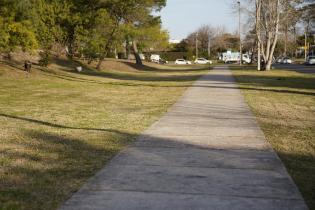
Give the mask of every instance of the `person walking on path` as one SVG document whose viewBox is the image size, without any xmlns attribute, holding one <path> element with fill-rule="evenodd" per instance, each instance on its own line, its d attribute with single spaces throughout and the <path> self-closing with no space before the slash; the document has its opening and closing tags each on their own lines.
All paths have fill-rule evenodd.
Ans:
<svg viewBox="0 0 315 210">
<path fill-rule="evenodd" d="M 26 72 L 31 73 L 32 63 L 28 60 L 27 59 L 24 63 L 24 68 Z"/>
</svg>

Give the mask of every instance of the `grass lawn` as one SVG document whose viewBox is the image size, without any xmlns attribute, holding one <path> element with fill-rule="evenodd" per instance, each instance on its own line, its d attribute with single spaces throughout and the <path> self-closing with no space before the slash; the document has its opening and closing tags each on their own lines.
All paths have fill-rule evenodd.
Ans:
<svg viewBox="0 0 315 210">
<path fill-rule="evenodd" d="M 71 70 L 78 64 L 62 60 L 56 60 L 55 64 L 51 65 L 50 69 L 34 70 L 31 75 L 4 64 L 0 62 L 0 205 L 0 209 L 55 209 L 83 184 L 88 178 L 92 176 L 100 169 L 119 151 L 134 140 L 141 132 L 160 117 L 182 94 L 194 81 L 207 72 L 207 70 L 178 67 L 173 67 L 153 65 L 136 70 L 134 63 L 115 62 L 110 60 L 111 68 L 98 71 L 86 67 L 84 73 L 77 73 Z"/>
<path fill-rule="evenodd" d="M 233 73 L 245 96 L 247 102 L 258 119 L 259 123 L 267 138 L 284 163 L 288 171 L 298 186 L 306 201 L 311 209 L 315 209 L 315 74 L 304 74 L 291 71 L 279 70 L 274 70 L 267 72 L 263 71 L 259 72 L 250 67 L 245 70 L 232 65 Z"/>
</svg>

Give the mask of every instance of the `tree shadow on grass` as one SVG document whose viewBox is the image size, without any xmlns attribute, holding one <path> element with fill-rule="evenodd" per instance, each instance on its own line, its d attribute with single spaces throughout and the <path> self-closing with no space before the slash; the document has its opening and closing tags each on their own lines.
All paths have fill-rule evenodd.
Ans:
<svg viewBox="0 0 315 210">
<path fill-rule="evenodd" d="M 14 161 L 21 161 L 28 164 L 13 164 L 2 169 L 6 171 L 1 178 L 5 183 L 0 182 L 1 186 L 0 195 L 1 206 L 5 209 L 55 209 L 74 192 L 79 189 L 85 181 L 103 167 L 105 163 L 111 159 L 120 149 L 134 138 L 133 134 L 123 133 L 118 131 L 115 133 L 120 133 L 124 137 L 116 138 L 106 138 L 103 144 L 100 140 L 99 145 L 90 144 L 88 139 L 84 136 L 78 138 L 66 136 L 58 133 L 45 131 L 33 130 L 29 129 L 24 131 L 27 141 L 22 141 L 16 144 L 16 148 L 23 148 L 23 150 L 10 150 L 4 151 L 3 156 Z"/>
<path fill-rule="evenodd" d="M 293 154 L 286 152 L 278 152 L 278 154 L 285 166 L 287 170 L 291 176 L 298 187 L 310 209 L 315 209 L 315 169 L 314 165 L 315 161 L 315 155 L 308 154 Z"/>
<path fill-rule="evenodd" d="M 80 137 L 72 137 L 53 132 L 29 129 L 24 131 L 24 135 L 31 140 L 27 142 L 21 141 L 17 147 L 23 146 L 24 150 L 10 152 L 6 152 L 5 155 L 17 160 L 21 158 L 30 163 L 29 165 L 20 164 L 11 166 L 10 171 L 2 178 L 6 181 L 5 186 L 1 192 L 3 204 L 9 207 L 32 209 L 55 209 L 62 203 L 69 199 L 71 195 L 81 188 L 84 183 L 98 171 L 103 168 L 105 164 L 121 150 L 122 146 L 126 145 L 126 139 L 115 140 L 107 139 L 107 143 L 103 145 L 92 145 L 84 136 Z M 224 168 L 224 170 L 231 169 L 249 169 L 244 171 L 244 178 L 247 170 L 251 176 L 251 171 L 258 167 L 260 171 L 266 171 L 266 173 L 273 171 L 279 173 L 282 169 L 277 158 L 272 157 L 268 163 L 261 161 L 259 166 L 253 165 L 237 164 L 236 158 L 250 158 L 255 157 L 259 153 L 270 153 L 270 150 L 260 150 L 242 147 L 238 148 L 234 150 L 226 148 L 218 149 L 211 149 L 211 147 L 201 144 L 194 144 L 183 141 L 178 138 L 165 138 L 148 135 L 142 135 L 133 148 L 138 153 L 129 153 L 128 158 L 124 157 L 126 161 L 119 164 L 145 167 L 154 165 L 154 161 L 163 161 L 169 166 L 174 166 L 176 171 L 177 167 L 181 166 L 183 159 L 178 162 L 178 159 L 159 151 L 159 148 L 168 148 L 172 154 L 172 149 L 178 149 L 181 151 L 192 149 L 196 150 L 192 160 L 200 154 L 200 158 L 209 155 L 208 151 L 222 156 L 229 157 L 224 160 L 213 158 L 210 162 L 190 161 L 186 162 L 186 167 L 200 167 L 200 163 L 206 168 Z M 310 192 L 312 192 L 313 186 L 306 186 L 306 182 L 312 183 L 314 177 L 302 175 L 302 168 L 291 167 L 290 171 L 304 194 L 310 206 L 314 205 Z M 246 191 L 251 190 L 271 196 L 277 197 L 277 189 L 272 195 L 268 189 L 270 187 L 284 186 L 275 184 L 279 180 L 274 180 L 272 175 L 265 182 L 259 182 L 259 188 L 255 183 L 246 185 Z M 299 164 L 305 164 L 305 160 L 310 158 L 302 155 L 285 154 L 285 156 L 279 155 L 286 161 L 294 161 Z M 122 176 L 117 176 L 117 180 L 125 183 L 126 186 L 133 186 L 132 182 L 138 178 L 134 177 L 130 180 L 121 180 Z M 292 186 L 291 180 L 287 177 L 283 176 L 280 182 Z M 139 155 L 131 156 L 139 153 L 149 155 L 147 160 L 139 159 Z M 151 174 L 148 180 L 158 179 L 158 175 Z M 124 137 L 135 138 L 136 136 L 125 132 Z M 218 185 L 208 181 L 206 185 L 217 187 Z M 232 189 L 239 185 L 235 183 L 227 187 Z M 300 201 L 296 201 L 292 205 L 301 205 Z M 24 177 L 22 179 L 16 180 L 13 179 L 18 176 Z M 86 198 L 82 198 L 78 203 L 84 203 Z M 240 197 L 245 188 L 240 188 Z M 111 174 L 115 175 L 118 171 L 111 171 Z M 127 154 L 122 152 L 118 158 Z M 237 196 L 238 191 L 233 190 Z M 111 162 L 115 165 L 115 159 Z M 150 159 L 151 155 L 155 159 Z M 255 193 L 250 196 L 255 197 Z M 179 180 L 182 177 L 178 175 Z M 265 183 L 269 184 L 267 188 Z M 115 182 L 113 186 L 115 189 Z"/>
<path fill-rule="evenodd" d="M 308 74 L 309 75 L 304 74 L 299 76 L 300 75 L 280 75 L 268 74 L 268 72 L 265 74 L 255 74 L 258 72 L 251 69 L 248 74 L 243 72 L 239 75 L 234 75 L 235 79 L 237 80 L 240 85 L 240 89 L 251 90 L 269 91 L 271 92 L 286 93 L 301 94 L 315 96 L 315 76 Z M 236 70 L 243 67 L 238 67 L 233 66 L 230 68 Z M 310 90 L 309 91 L 304 90 Z"/>
<path fill-rule="evenodd" d="M 131 62 L 125 61 L 120 61 L 142 72 L 159 73 L 159 75 L 149 75 L 151 76 L 140 74 L 142 73 L 137 74 L 137 70 L 133 73 L 122 71 L 99 71 L 89 66 L 78 61 L 60 59 L 56 58 L 54 62 L 62 67 L 58 70 L 76 75 L 93 76 L 103 78 L 114 79 L 122 82 L 103 82 L 70 75 L 61 74 L 44 67 L 39 66 L 34 64 L 32 68 L 46 73 L 51 76 L 70 81 L 82 82 L 86 82 L 100 84 L 127 85 L 125 86 L 139 86 L 143 85 L 145 86 L 148 84 L 141 84 L 125 83 L 125 81 L 144 82 L 153 82 L 151 83 L 160 82 L 189 82 L 197 80 L 201 76 L 205 73 L 201 71 L 207 70 L 207 68 L 185 69 L 161 69 L 145 65 L 141 67 Z M 19 63 L 11 61 L 3 61 L 4 64 L 19 70 L 24 71 L 23 67 Z M 79 65 L 84 67 L 84 71 L 78 73 L 74 68 Z M 167 75 L 167 73 L 179 73 L 176 75 Z M 187 73 L 197 73 L 193 75 L 187 75 Z M 180 73 L 184 73 L 181 76 Z"/>
<path fill-rule="evenodd" d="M 17 150 L 5 151 L 4 155 L 12 159 L 17 160 L 24 159 L 31 164 L 16 164 L 10 166 L 9 173 L 5 173 L 3 179 L 5 188 L 0 191 L 3 203 L 9 207 L 32 209 L 55 209 L 63 202 L 69 198 L 74 193 L 92 176 L 100 169 L 129 142 L 137 137 L 135 134 L 112 130 L 109 131 L 117 135 L 117 138 L 108 138 L 103 142 L 101 141 L 96 144 L 90 143 L 86 136 L 73 137 L 69 134 L 65 135 L 61 132 L 29 129 L 24 129 L 23 134 L 28 141 L 18 141 L 15 148 L 25 148 L 22 150 Z M 233 151 L 230 149 L 214 149 L 200 142 L 200 144 L 186 142 L 177 137 L 169 138 L 165 138 L 147 134 L 140 136 L 136 144 L 138 152 L 146 152 L 153 156 L 155 160 L 165 160 L 167 164 L 175 167 L 180 165 L 177 158 L 173 159 L 160 152 L 154 148 L 169 148 L 170 152 L 172 148 L 189 149 L 200 149 L 194 155 L 208 156 L 207 151 L 210 150 L 215 153 L 227 155 L 229 157 L 222 163 L 222 158 L 216 159 L 212 159 L 212 161 L 199 163 L 200 164 L 205 164 L 204 167 L 231 169 L 253 167 L 253 165 L 235 165 L 235 158 L 250 158 L 252 153 L 267 153 L 271 150 L 265 150 L 259 151 L 249 145 L 245 147 L 235 147 Z M 314 186 L 306 187 L 307 182 L 312 182 L 315 177 L 303 175 L 303 168 L 296 168 L 296 166 L 291 166 L 290 171 L 306 197 L 309 204 L 314 205 L 310 193 Z M 313 160 L 314 157 L 292 154 L 280 154 L 280 157 L 287 162 L 305 166 L 305 160 Z M 62 129 L 81 129 L 41 121 L 1 114 L 2 116 Z M 267 164 L 262 164 L 259 169 L 268 171 L 273 170 L 278 171 L 279 163 L 277 159 L 273 159 Z M 270 191 L 264 191 L 264 184 L 259 187 L 247 183 L 246 188 L 254 189 L 255 192 L 266 193 L 269 195 Z M 137 159 L 139 156 L 134 157 L 130 156 L 126 160 L 132 165 L 137 165 Z M 190 161 L 187 163 L 189 167 L 196 167 L 200 161 Z M 146 160 L 141 159 L 145 166 L 147 161 L 148 166 L 152 165 L 150 157 Z M 291 185 L 291 180 L 284 176 L 282 180 Z M 125 182 L 126 185 L 130 184 L 131 180 L 119 180 Z M 105 129 L 92 129 L 98 131 L 104 131 L 109 132 Z M 15 181 L 14 177 L 23 177 Z M 210 182 L 207 183 L 211 186 L 216 186 Z M 152 179 L 155 179 L 155 175 L 152 175 Z M 146 147 L 152 148 L 147 151 Z M 272 196 L 276 196 L 276 191 Z M 81 202 L 85 203 L 84 198 Z M 118 175 L 117 179 L 121 179 Z"/>
<path fill-rule="evenodd" d="M 19 69 L 17 70 L 24 71 L 25 73 L 25 69 L 23 64 L 16 61 L 12 61 L 2 60 L 0 62 L 6 65 L 15 69 Z"/>
<path fill-rule="evenodd" d="M 184 65 L 183 67 L 179 66 L 177 66 L 174 68 L 164 68 L 169 66 L 161 64 L 160 65 L 161 68 L 156 67 L 147 65 L 145 64 L 141 65 L 137 65 L 137 64 L 130 61 L 119 61 L 137 70 L 144 71 L 154 72 L 159 73 L 190 73 L 198 71 L 209 70 L 209 66 L 190 66 L 192 65 L 186 66 Z M 184 67 L 189 67 L 187 68 L 182 68 Z"/>
<path fill-rule="evenodd" d="M 80 75 L 95 76 L 99 77 L 104 78 L 114 79 L 124 81 L 130 81 L 153 82 L 178 82 L 193 81 L 199 78 L 205 72 L 201 72 L 208 69 L 203 67 L 202 68 L 190 69 L 162 69 L 151 66 L 146 65 L 140 66 L 136 64 L 129 61 L 118 61 L 125 64 L 135 69 L 134 73 L 126 71 L 119 71 L 119 69 L 116 71 L 97 70 L 79 61 L 73 61 L 68 65 L 64 63 L 70 63 L 70 61 L 66 61 L 62 59 L 57 59 L 56 62 L 61 66 L 69 66 L 69 65 L 73 67 L 71 73 L 79 74 Z M 83 67 L 83 72 L 76 72 L 73 66 L 73 62 Z M 159 73 L 159 75 L 155 75 L 153 74 L 149 76 L 137 72 L 148 73 Z M 198 72 L 198 75 L 187 75 L 187 73 L 192 73 Z M 69 72 L 69 68 L 64 68 L 60 70 Z M 167 73 L 178 73 L 177 75 L 167 75 Z M 180 73 L 183 73 L 182 76 Z M 165 73 L 165 75 L 162 74 Z"/>
<path fill-rule="evenodd" d="M 197 80 L 199 77 L 203 75 L 202 73 L 198 75 L 177 75 L 157 76 L 150 76 L 140 75 L 121 73 L 117 73 L 102 71 L 95 71 L 90 69 L 86 69 L 82 72 L 75 72 L 78 74 L 91 76 L 95 76 L 105 78 L 127 81 L 131 81 L 152 82 L 189 82 Z"/>
<path fill-rule="evenodd" d="M 38 124 L 52 127 L 56 128 L 69 129 L 78 130 L 95 131 L 100 131 L 111 132 L 120 134 L 124 134 L 123 133 L 119 133 L 119 131 L 111 129 L 93 128 L 79 127 L 75 127 L 63 125 L 52 123 L 44 121 L 28 118 L 11 115 L 6 114 L 2 113 L 0 113 L 0 117 L 4 117 L 14 119 L 25 121 L 32 123 L 34 123 Z"/>
<path fill-rule="evenodd" d="M 274 76 L 264 75 L 266 76 L 258 75 L 243 74 L 241 75 L 237 75 L 235 76 L 236 80 L 240 82 L 242 85 L 246 85 L 260 87 L 266 88 L 264 87 L 280 88 L 301 89 L 315 90 L 315 77 L 307 77 L 291 76 L 287 77 L 283 76 Z"/>
<path fill-rule="evenodd" d="M 42 126 L 48 126 L 48 129 L 43 130 L 35 126 L 26 126 L 26 128 L 19 128 L 21 134 L 22 140 L 9 141 L 8 147 L 1 148 L 0 165 L 3 169 L 0 181 L 0 200 L 1 206 L 5 209 L 46 209 L 55 209 L 66 199 L 73 193 L 80 188 L 85 181 L 103 167 L 105 163 L 121 150 L 121 148 L 129 144 L 136 138 L 136 134 L 112 129 L 77 127 L 62 125 L 39 120 L 0 113 L 0 117 L 23 121 L 27 124 L 33 123 Z M 75 138 L 70 134 L 76 131 L 88 133 Z M 97 135 L 98 141 L 89 139 L 89 134 Z"/>
<path fill-rule="evenodd" d="M 200 87 L 220 89 L 234 89 L 247 90 L 262 91 L 280 93 L 298 94 L 305 95 L 315 96 L 315 81 L 315 77 L 301 77 L 295 76 L 287 77 L 281 76 L 283 77 L 268 75 L 265 76 L 248 74 L 244 75 L 233 75 L 237 82 L 238 81 L 239 85 L 235 84 L 235 80 L 231 77 L 228 77 L 225 75 L 213 73 L 200 78 L 200 81 L 208 82 L 203 85 L 196 85 L 196 87 Z"/>
<path fill-rule="evenodd" d="M 162 87 L 188 87 L 187 85 L 183 85 L 161 84 L 161 82 L 171 82 L 175 83 L 184 82 L 191 82 L 196 80 L 206 73 L 204 68 L 193 70 L 174 70 L 173 73 L 177 71 L 176 75 L 161 74 L 161 72 L 169 73 L 173 70 L 163 70 L 160 72 L 158 71 L 162 69 L 158 69 L 147 67 L 151 69 L 145 71 L 141 70 L 132 72 L 124 71 L 99 71 L 94 69 L 89 66 L 79 62 L 73 61 L 66 61 L 62 60 L 60 61 L 56 61 L 60 67 L 58 69 L 59 71 L 52 70 L 36 66 L 35 68 L 43 72 L 48 76 L 57 78 L 69 81 L 91 83 L 105 85 L 130 86 L 139 86 Z M 114 79 L 117 81 L 110 82 L 98 80 L 92 78 L 95 77 L 106 79 Z M 79 65 L 84 67 L 82 72 L 77 72 L 74 67 Z M 193 71 L 193 75 L 186 74 Z M 80 77 L 83 76 L 90 76 L 90 78 L 86 77 Z M 137 65 L 131 63 L 129 65 Z M 74 62 L 78 63 L 76 66 Z M 144 73 L 151 73 L 149 75 Z M 153 74 L 158 73 L 160 74 Z"/>
<path fill-rule="evenodd" d="M 104 82 L 100 80 L 96 80 L 84 78 L 79 76 L 73 76 L 69 74 L 62 74 L 54 72 L 50 72 L 46 71 L 45 70 L 46 76 L 60 79 L 73 82 L 77 82 L 94 84 L 103 85 L 123 86 L 138 87 L 167 87 L 165 88 L 172 87 L 189 87 L 192 85 L 183 85 L 171 84 L 167 85 L 159 83 L 158 84 L 159 80 L 154 83 L 150 83 L 149 81 L 146 83 L 141 82 L 137 81 L 119 81 L 119 80 L 111 82 Z M 196 80 L 202 76 L 203 75 L 199 75 L 197 76 L 191 77 L 191 81 L 192 81 Z M 92 75 L 88 75 L 86 76 L 90 76 Z"/>
<path fill-rule="evenodd" d="M 238 89 L 270 92 L 308 95 L 313 96 L 315 95 L 313 92 L 309 92 L 303 91 L 306 89 L 315 90 L 315 78 L 296 77 L 292 77 L 288 78 L 287 77 L 269 76 L 261 76 L 247 75 L 233 76 L 241 83 L 239 84 L 247 86 L 245 87 L 233 87 L 217 86 L 213 84 L 234 84 L 234 82 L 221 75 L 212 74 L 202 78 L 203 74 L 186 77 L 187 81 L 194 81 L 198 79 L 201 81 L 211 81 L 211 85 L 201 85 L 195 84 L 194 87 L 212 88 L 227 89 Z M 51 73 L 50 76 L 70 81 L 79 82 L 84 82 L 98 84 L 103 85 L 126 86 L 137 87 L 135 86 L 154 87 L 191 87 L 191 85 L 178 85 L 174 84 L 166 85 L 154 83 L 147 84 L 145 83 L 132 83 L 123 81 L 121 82 L 106 82 L 67 75 L 62 75 L 55 73 Z M 172 78 L 167 78 L 171 82 L 176 82 L 170 79 Z M 280 88 L 291 88 L 289 89 L 278 89 Z"/>
</svg>

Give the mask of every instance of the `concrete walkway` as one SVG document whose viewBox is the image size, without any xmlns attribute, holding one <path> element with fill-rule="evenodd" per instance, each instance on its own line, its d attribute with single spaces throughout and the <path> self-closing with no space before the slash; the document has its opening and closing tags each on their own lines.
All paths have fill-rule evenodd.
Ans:
<svg viewBox="0 0 315 210">
<path fill-rule="evenodd" d="M 263 134 L 250 111 L 226 66 L 216 67 L 216 68 L 196 82 L 193 87 L 189 88 L 181 99 L 171 108 L 167 114 L 154 124 L 139 137 L 136 144 L 128 148 L 115 157 L 109 164 L 94 177 L 60 209 L 65 210 L 79 210 L 98 209 L 121 210 L 167 209 L 172 210 L 199 209 L 268 210 L 272 209 L 277 210 L 291 209 L 301 210 L 307 208 L 297 188 L 284 168 L 282 163 L 266 141 Z"/>
</svg>

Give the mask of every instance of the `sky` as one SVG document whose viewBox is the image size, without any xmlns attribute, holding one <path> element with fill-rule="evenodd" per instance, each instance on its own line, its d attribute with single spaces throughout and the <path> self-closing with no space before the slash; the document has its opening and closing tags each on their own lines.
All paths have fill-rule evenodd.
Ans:
<svg viewBox="0 0 315 210">
<path fill-rule="evenodd" d="M 231 5 L 234 0 L 167 0 L 167 6 L 163 9 L 159 15 L 161 15 L 162 19 L 163 28 L 168 30 L 170 33 L 170 38 L 180 40 L 187 37 L 191 32 L 193 32 L 201 26 L 211 24 L 209 25 L 215 26 L 224 25 L 229 32 L 233 32 L 237 30 L 238 24 L 238 17 L 232 13 Z"/>
</svg>

